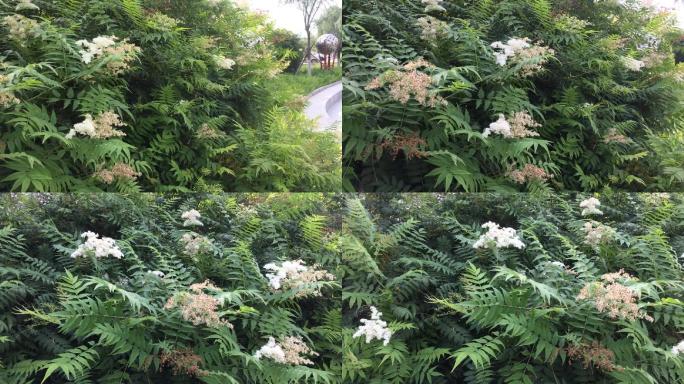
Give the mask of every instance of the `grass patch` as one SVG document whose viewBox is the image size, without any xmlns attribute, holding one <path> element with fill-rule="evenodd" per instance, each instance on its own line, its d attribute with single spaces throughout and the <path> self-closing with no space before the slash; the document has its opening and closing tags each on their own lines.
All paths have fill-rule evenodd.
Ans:
<svg viewBox="0 0 684 384">
<path fill-rule="evenodd" d="M 315 90 L 321 87 L 335 82 L 341 80 L 342 75 L 340 66 L 330 70 L 322 70 L 317 67 L 314 68 L 311 76 L 308 77 L 305 66 L 298 74 L 284 73 L 271 80 L 266 84 L 267 88 L 274 98 L 277 104 L 284 105 L 288 105 L 302 96 L 306 96 Z"/>
</svg>

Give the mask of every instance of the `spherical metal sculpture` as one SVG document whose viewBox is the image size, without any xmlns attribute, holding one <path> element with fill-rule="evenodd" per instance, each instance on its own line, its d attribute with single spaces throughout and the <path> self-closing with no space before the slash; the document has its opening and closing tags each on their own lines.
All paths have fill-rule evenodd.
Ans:
<svg viewBox="0 0 684 384">
<path fill-rule="evenodd" d="M 336 58 L 339 62 L 340 41 L 335 35 L 331 34 L 325 34 L 320 36 L 316 42 L 316 46 L 320 60 L 322 70 L 323 69 L 327 69 L 334 68 Z"/>
</svg>

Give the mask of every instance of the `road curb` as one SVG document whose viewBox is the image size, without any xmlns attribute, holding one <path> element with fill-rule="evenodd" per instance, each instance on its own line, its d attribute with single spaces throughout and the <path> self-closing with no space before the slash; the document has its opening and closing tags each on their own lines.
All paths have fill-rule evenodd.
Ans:
<svg viewBox="0 0 684 384">
<path fill-rule="evenodd" d="M 341 80 L 336 82 L 335 82 L 319 88 L 315 90 L 307 96 L 307 100 L 320 93 L 330 88 L 339 84 L 341 84 Z"/>
</svg>

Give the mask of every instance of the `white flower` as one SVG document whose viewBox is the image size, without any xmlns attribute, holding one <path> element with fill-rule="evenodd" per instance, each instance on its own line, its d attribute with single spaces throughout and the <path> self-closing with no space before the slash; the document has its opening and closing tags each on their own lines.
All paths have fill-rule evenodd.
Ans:
<svg viewBox="0 0 684 384">
<path fill-rule="evenodd" d="M 254 355 L 255 358 L 259 360 L 263 357 L 266 358 L 271 359 L 279 363 L 286 363 L 285 353 L 282 347 L 277 343 L 273 337 L 269 337 L 267 344 L 263 345 Z"/>
<path fill-rule="evenodd" d="M 117 245 L 114 239 L 107 237 L 99 238 L 99 235 L 90 231 L 81 234 L 81 238 L 86 238 L 86 242 L 80 245 L 71 255 L 72 258 L 82 257 L 91 255 L 97 258 L 108 257 L 110 256 L 119 259 L 123 258 L 123 254 Z"/>
<path fill-rule="evenodd" d="M 526 246 L 517 235 L 516 229 L 506 227 L 502 228 L 497 224 L 492 222 L 488 222 L 482 225 L 482 228 L 486 228 L 489 230 L 484 234 L 482 234 L 478 240 L 474 243 L 473 248 L 489 248 L 493 247 L 500 248 L 514 247 L 520 249 L 524 248 Z"/>
<path fill-rule="evenodd" d="M 443 0 L 422 0 L 422 4 L 426 5 L 425 12 L 430 12 L 435 11 L 442 12 L 447 10 L 445 8 L 441 6 L 441 4 Z"/>
<path fill-rule="evenodd" d="M 631 71 L 638 72 L 645 66 L 645 62 L 631 58 L 632 57 L 623 57 L 622 61 L 624 66 L 629 70 Z"/>
<path fill-rule="evenodd" d="M 223 69 L 227 70 L 231 70 L 236 63 L 235 61 L 231 59 L 221 55 L 217 55 L 219 56 L 214 56 L 214 59 L 217 65 L 218 66 Z"/>
<path fill-rule="evenodd" d="M 583 209 L 581 213 L 582 216 L 586 216 L 595 214 L 596 215 L 603 215 L 603 212 L 597 208 L 601 205 L 599 200 L 593 197 L 587 199 L 580 202 L 579 207 Z"/>
<path fill-rule="evenodd" d="M 492 134 L 499 134 L 505 137 L 509 138 L 513 136 L 510 123 L 506 119 L 506 118 L 503 114 L 499 114 L 499 119 L 495 122 L 491 123 L 488 128 L 487 127 L 483 133 L 483 137 L 488 137 Z"/>
<path fill-rule="evenodd" d="M 40 8 L 36 5 L 32 3 L 32 0 L 18 0 L 18 2 L 15 8 L 15 11 L 28 10 L 40 10 Z"/>
<path fill-rule="evenodd" d="M 684 352 L 684 340 L 682 340 L 676 345 L 672 347 L 671 351 L 674 355 L 678 355 L 683 352 Z"/>
<path fill-rule="evenodd" d="M 499 66 L 505 66 L 508 58 L 514 56 L 518 51 L 532 47 L 529 43 L 527 38 L 521 39 L 513 38 L 504 43 L 498 40 L 490 45 L 493 49 L 497 50 L 501 50 L 504 52 L 495 52 L 496 62 Z"/>
<path fill-rule="evenodd" d="M 95 58 L 96 58 L 104 53 L 104 49 L 116 44 L 117 37 L 113 36 L 98 36 L 90 42 L 86 40 L 82 40 L 76 41 L 76 45 L 86 48 L 78 52 L 81 54 L 81 59 L 85 64 L 89 64 Z"/>
<path fill-rule="evenodd" d="M 273 263 L 265 264 L 264 269 L 275 272 L 276 273 L 267 273 L 266 276 L 269 281 L 269 286 L 275 290 L 279 290 L 282 285 L 282 281 L 290 276 L 295 276 L 302 272 L 309 270 L 304 264 L 302 260 L 296 260 L 294 261 L 285 261 L 279 266 Z"/>
<path fill-rule="evenodd" d="M 564 263 L 557 261 L 552 261 L 554 262 L 550 262 L 547 264 L 555 266 L 561 269 L 565 269 L 566 267 Z"/>
<path fill-rule="evenodd" d="M 377 310 L 375 306 L 371 306 L 371 319 L 360 319 L 360 322 L 364 325 L 360 325 L 357 330 L 353 335 L 353 339 L 365 335 L 366 343 L 370 343 L 373 339 L 383 340 L 383 345 L 387 345 L 389 343 L 392 333 L 387 327 L 387 323 L 381 319 L 382 313 Z"/>
<path fill-rule="evenodd" d="M 154 271 L 148 270 L 147 273 L 150 274 L 157 276 L 158 278 L 162 278 L 166 275 L 162 272 L 157 270 Z"/>
<path fill-rule="evenodd" d="M 65 137 L 67 139 L 72 139 L 76 134 L 80 134 L 86 136 L 94 137 L 97 136 L 97 131 L 95 123 L 91 114 L 87 114 L 84 121 L 80 123 L 75 124 L 74 126 Z"/>
<path fill-rule="evenodd" d="M 181 218 L 185 220 L 183 224 L 183 226 L 187 227 L 188 226 L 203 226 L 203 223 L 198 220 L 202 217 L 201 216 L 200 212 L 194 209 L 190 210 L 182 213 Z"/>
</svg>

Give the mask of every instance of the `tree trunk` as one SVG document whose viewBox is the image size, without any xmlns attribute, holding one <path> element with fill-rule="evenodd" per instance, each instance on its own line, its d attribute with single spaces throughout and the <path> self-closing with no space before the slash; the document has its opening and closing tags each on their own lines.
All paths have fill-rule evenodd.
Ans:
<svg viewBox="0 0 684 384">
<path fill-rule="evenodd" d="M 307 41 L 307 55 L 308 53 L 307 60 L 307 68 L 308 76 L 312 76 L 312 65 L 311 61 L 312 51 L 311 43 L 310 28 L 306 27 Z"/>
</svg>

